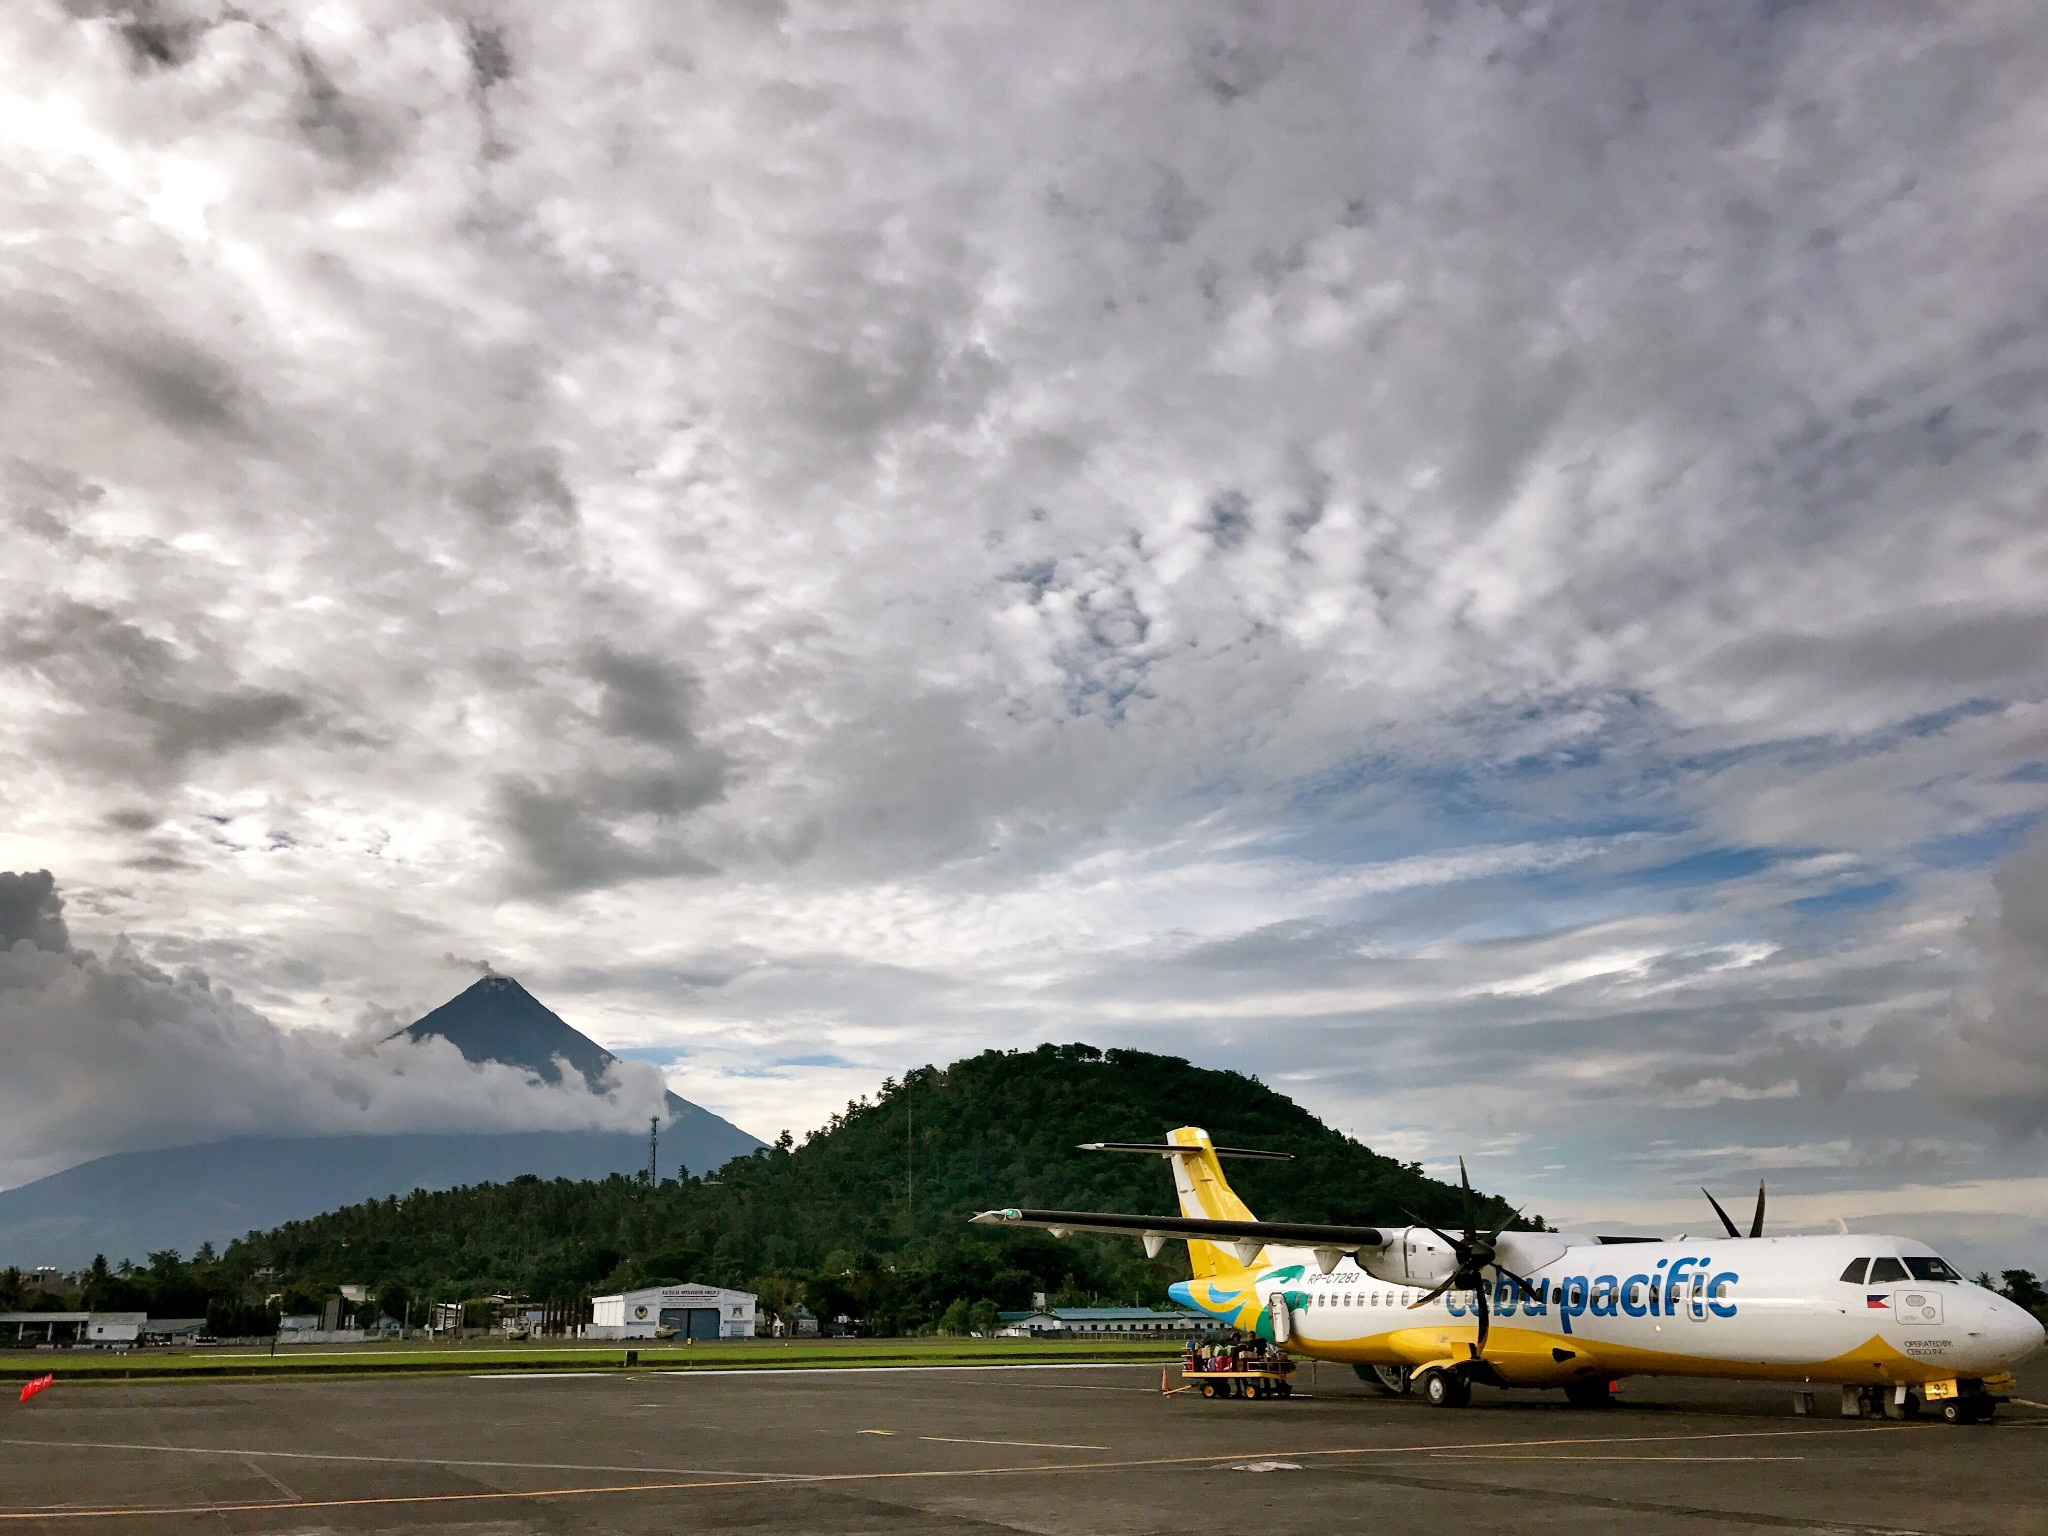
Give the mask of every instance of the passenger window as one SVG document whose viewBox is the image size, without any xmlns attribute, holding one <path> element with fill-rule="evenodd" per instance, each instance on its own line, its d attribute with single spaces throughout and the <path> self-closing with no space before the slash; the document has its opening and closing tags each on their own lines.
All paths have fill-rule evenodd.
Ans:
<svg viewBox="0 0 2048 1536">
<path fill-rule="evenodd" d="M 1857 1285 L 1863 1285 L 1866 1269 L 1870 1261 L 1865 1258 L 1859 1258 L 1850 1262 L 1840 1277 L 1842 1282 Z"/>
<path fill-rule="evenodd" d="M 1908 1277 L 1904 1266 L 1897 1258 L 1882 1257 L 1873 1259 L 1867 1283 L 1873 1285 L 1892 1282 L 1904 1282 Z"/>
</svg>

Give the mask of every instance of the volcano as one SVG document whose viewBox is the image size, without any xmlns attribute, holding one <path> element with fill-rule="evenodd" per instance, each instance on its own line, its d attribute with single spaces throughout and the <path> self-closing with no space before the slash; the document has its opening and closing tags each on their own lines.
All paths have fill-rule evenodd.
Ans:
<svg viewBox="0 0 2048 1536">
<path fill-rule="evenodd" d="M 97 1254 L 135 1259 L 166 1248 L 189 1254 L 203 1241 L 218 1247 L 243 1234 L 373 1198 L 535 1176 L 589 1179 L 646 1169 L 649 1145 L 643 1132 L 544 1131 L 303 1137 L 252 1137 L 101 1157 L 0 1194 L 0 1264 L 81 1266 Z M 509 1064 L 553 1086 L 563 1082 L 565 1068 L 596 1090 L 618 1057 L 571 1026 L 512 978 L 491 974 L 397 1033 L 450 1041 L 469 1062 Z M 660 1141 L 660 1169 L 702 1174 L 764 1145 L 757 1138 L 670 1091 Z"/>
</svg>

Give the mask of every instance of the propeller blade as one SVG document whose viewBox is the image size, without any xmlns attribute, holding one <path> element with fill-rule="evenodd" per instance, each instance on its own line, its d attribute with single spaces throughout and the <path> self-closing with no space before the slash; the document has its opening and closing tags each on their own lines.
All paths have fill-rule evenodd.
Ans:
<svg viewBox="0 0 2048 1536">
<path fill-rule="evenodd" d="M 1531 1281 L 1495 1261 L 1493 1268 L 1517 1287 L 1519 1297 L 1533 1297 L 1536 1293 L 1536 1287 Z"/>
<path fill-rule="evenodd" d="M 1750 1238 L 1760 1238 L 1762 1234 L 1765 1214 L 1765 1182 L 1760 1179 L 1755 1213 L 1749 1234 Z"/>
<path fill-rule="evenodd" d="M 1412 1310 L 1426 1305 L 1449 1290 L 1456 1284 L 1458 1276 L 1454 1275 L 1416 1301 L 1410 1304 L 1408 1309 Z"/>
<path fill-rule="evenodd" d="M 1483 1356 L 1488 1336 L 1490 1324 L 1490 1316 L 1487 1294 L 1488 1287 L 1482 1282 L 1472 1287 L 1477 1318 L 1477 1334 L 1475 1348 L 1475 1358 Z"/>
<path fill-rule="evenodd" d="M 1493 1232 L 1487 1240 L 1487 1245 L 1490 1249 L 1496 1245 L 1500 1236 L 1505 1232 L 1510 1224 L 1521 1217 L 1523 1208 L 1515 1208 Z"/>
<path fill-rule="evenodd" d="M 1702 1194 L 1706 1197 L 1725 1228 L 1727 1235 L 1731 1238 L 1741 1238 L 1741 1233 L 1728 1214 L 1708 1190 L 1702 1187 Z"/>
</svg>

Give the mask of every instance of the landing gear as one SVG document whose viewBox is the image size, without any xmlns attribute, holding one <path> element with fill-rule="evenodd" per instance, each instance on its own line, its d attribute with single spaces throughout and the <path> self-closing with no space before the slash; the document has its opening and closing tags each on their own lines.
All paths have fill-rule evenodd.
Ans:
<svg viewBox="0 0 2048 1536">
<path fill-rule="evenodd" d="M 1971 1394 L 1944 1400 L 1941 1405 L 1940 1416 L 1945 1424 L 1968 1424 L 1991 1422 L 1996 1412 L 1999 1400 L 1983 1394 Z"/>
<path fill-rule="evenodd" d="M 1431 1407 L 1448 1408 L 1464 1407 L 1469 1404 L 1471 1395 L 1470 1383 L 1462 1376 L 1445 1370 L 1429 1371 L 1423 1379 L 1422 1390 L 1424 1397 Z"/>
<path fill-rule="evenodd" d="M 1604 1379 L 1571 1382 L 1563 1388 L 1568 1404 L 1574 1408 L 1587 1409 L 1604 1408 L 1610 1406 L 1612 1401 L 1609 1381 Z"/>
<path fill-rule="evenodd" d="M 1413 1382 L 1407 1367 L 1397 1364 L 1355 1364 L 1353 1368 L 1356 1375 L 1363 1381 L 1389 1395 L 1406 1395 L 1411 1391 Z"/>
<path fill-rule="evenodd" d="M 1878 1407 L 1882 1416 L 1890 1420 L 1907 1421 L 1918 1419 L 1922 1410 L 1922 1401 L 1918 1393 L 1909 1389 L 1901 1396 L 1897 1390 L 1888 1391 L 1880 1390 L 1878 1394 Z"/>
</svg>

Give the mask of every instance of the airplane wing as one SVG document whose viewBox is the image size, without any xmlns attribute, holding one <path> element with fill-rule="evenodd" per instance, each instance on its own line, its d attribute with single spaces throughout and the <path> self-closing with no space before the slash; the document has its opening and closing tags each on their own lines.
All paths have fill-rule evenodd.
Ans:
<svg viewBox="0 0 2048 1536">
<path fill-rule="evenodd" d="M 1148 1256 L 1155 1256 L 1167 1240 L 1193 1238 L 1224 1242 L 1234 1247 L 1242 1263 L 1250 1264 L 1260 1249 L 1269 1244 L 1317 1249 L 1319 1264 L 1327 1253 L 1326 1273 L 1346 1251 L 1381 1247 L 1387 1239 L 1383 1229 L 1374 1227 L 1236 1220 L 1197 1217 L 1007 1208 L 982 1212 L 971 1219 L 976 1224 L 1039 1227 L 1059 1236 L 1084 1231 L 1139 1237 L 1144 1243 Z"/>
</svg>

